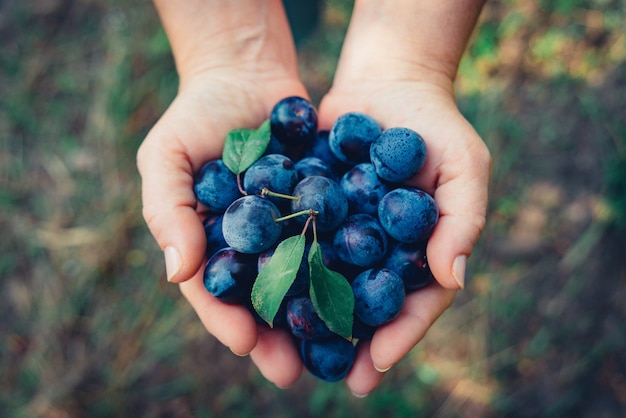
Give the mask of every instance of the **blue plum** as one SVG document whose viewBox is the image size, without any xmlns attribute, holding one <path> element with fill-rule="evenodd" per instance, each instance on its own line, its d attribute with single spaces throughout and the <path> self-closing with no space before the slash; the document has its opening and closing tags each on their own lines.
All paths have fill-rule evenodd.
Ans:
<svg viewBox="0 0 626 418">
<path fill-rule="evenodd" d="M 245 304 L 249 300 L 253 283 L 256 276 L 256 258 L 249 254 L 240 253 L 229 247 L 221 249 L 217 252 L 207 261 L 203 276 L 204 287 L 208 290 L 207 291 L 225 303 Z"/>
<path fill-rule="evenodd" d="M 270 200 L 254 195 L 248 195 L 238 199 L 229 206 L 225 212 L 222 222 L 222 230 L 225 241 L 236 250 L 243 253 L 259 253 L 273 246 L 281 235 L 282 225 L 274 221 L 281 216 L 278 209 Z"/>
<path fill-rule="evenodd" d="M 356 355 L 356 350 L 352 343 L 345 339 L 335 334 L 324 339 L 312 340 L 301 340 L 300 347 L 300 355 L 304 365 L 311 374 L 320 379 L 329 382 L 335 382 L 345 378 L 353 366 Z"/>
<path fill-rule="evenodd" d="M 438 208 L 435 201 L 430 195 L 423 191 L 415 188 L 403 187 L 394 189 L 388 193 L 381 199 L 378 209 L 378 216 L 381 224 L 387 233 L 396 240 L 407 243 L 414 243 L 426 241 L 430 236 L 435 227 L 439 217 Z"/>
<path fill-rule="evenodd" d="M 299 180 L 295 165 L 291 159 L 284 155 L 280 154 L 269 154 L 262 157 L 249 167 L 244 174 L 243 181 L 243 188 L 249 194 L 260 194 L 265 187 L 273 192 L 289 195 Z M 280 198 L 270 197 L 271 201 L 279 206 L 285 204 L 285 199 Z"/>
<path fill-rule="evenodd" d="M 330 148 L 329 141 L 329 131 L 318 131 L 318 132 L 310 148 L 306 151 L 305 156 L 316 157 L 325 162 L 331 171 L 335 179 L 339 179 L 351 166 L 337 158 Z"/>
<path fill-rule="evenodd" d="M 299 180 L 302 180 L 307 177 L 316 175 L 330 178 L 334 178 L 334 177 L 330 169 L 326 163 L 320 159 L 316 157 L 304 157 L 296 162 L 295 165 Z"/>
<path fill-rule="evenodd" d="M 283 146 L 274 135 L 270 135 L 270 140 L 265 151 L 263 155 L 276 154 L 285 154 L 284 148 Z"/>
<path fill-rule="evenodd" d="M 222 227 L 223 214 L 209 214 L 203 221 L 203 228 L 204 228 L 207 241 L 205 254 L 209 257 L 219 250 L 228 246 L 223 236 Z"/>
<path fill-rule="evenodd" d="M 373 143 L 370 148 L 370 159 L 374 166 L 379 177 L 388 181 L 395 182 L 401 182 L 410 178 L 419 172 L 423 167 L 425 163 L 427 154 L 426 145 L 422 137 L 416 132 L 408 128 L 394 127 L 383 131 Z"/>
<path fill-rule="evenodd" d="M 378 122 L 370 116 L 363 113 L 356 112 L 352 112 L 341 115 L 335 122 L 329 134 L 329 146 L 333 153 L 337 158 L 345 163 L 356 164 L 369 161 L 371 145 L 381 133 L 382 129 Z"/>
<path fill-rule="evenodd" d="M 403 281 L 397 274 L 390 270 L 383 268 L 377 269 L 370 269 L 363 272 L 356 277 L 351 284 L 354 294 L 355 301 L 354 314 L 365 324 L 376 327 L 383 325 L 390 322 L 397 317 L 404 303 L 405 297 L 405 290 Z"/>
<path fill-rule="evenodd" d="M 237 180 L 235 174 L 228 169 L 221 159 L 217 159 L 208 162 L 203 165 L 195 177 L 193 188 L 197 200 L 205 206 L 211 211 L 222 214 L 231 203 L 241 196 L 240 192 L 237 185 Z"/>
<path fill-rule="evenodd" d="M 294 336 L 300 339 L 309 340 L 324 338 L 329 337 L 332 333 L 317 313 L 310 298 L 308 297 L 299 297 L 290 299 L 287 303 L 286 316 L 288 325 L 291 332 Z"/>
<path fill-rule="evenodd" d="M 328 241 L 324 239 L 318 241 L 320 248 L 324 265 L 329 269 L 343 275 L 348 280 L 352 279 L 362 271 L 361 268 L 345 262 L 339 257 L 333 245 L 332 241 Z"/>
<path fill-rule="evenodd" d="M 422 243 L 415 244 L 411 243 L 401 243 L 397 242 L 389 251 L 384 263 L 384 267 L 397 273 L 402 279 L 405 285 L 405 290 L 408 292 L 416 291 L 426 286 L 432 282 L 434 278 L 430 270 L 426 254 L 426 245 Z"/>
<path fill-rule="evenodd" d="M 301 211 L 312 209 L 319 212 L 316 218 L 316 225 L 318 230 L 323 232 L 333 230 L 339 226 L 346 217 L 348 212 L 348 202 L 340 187 L 334 180 L 321 176 L 311 176 L 305 178 L 297 184 L 293 191 L 293 196 L 299 199 L 291 201 L 291 210 L 295 213 Z M 308 216 L 304 215 L 297 218 L 303 225 Z"/>
<path fill-rule="evenodd" d="M 333 240 L 333 246 L 340 259 L 349 264 L 365 268 L 371 267 L 381 261 L 386 255 L 388 244 L 388 237 L 377 219 L 370 215 L 366 214 L 355 214 L 349 216 L 337 230 Z"/>
<path fill-rule="evenodd" d="M 271 132 L 280 142 L 289 146 L 310 145 L 315 137 L 317 129 L 318 121 L 317 112 L 311 102 L 304 98 L 297 96 L 291 96 L 283 99 L 276 103 L 270 114 L 270 120 Z"/>
<path fill-rule="evenodd" d="M 340 185 L 348 200 L 350 213 L 366 213 L 375 216 L 378 214 L 378 205 L 383 196 L 391 190 L 391 186 L 379 178 L 373 164 L 369 163 L 361 163 L 348 170 L 341 179 Z"/>
</svg>

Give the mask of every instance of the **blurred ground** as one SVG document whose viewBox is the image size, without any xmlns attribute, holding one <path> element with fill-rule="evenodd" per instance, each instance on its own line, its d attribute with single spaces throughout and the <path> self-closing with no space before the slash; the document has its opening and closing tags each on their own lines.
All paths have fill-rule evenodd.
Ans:
<svg viewBox="0 0 626 418">
<path fill-rule="evenodd" d="M 208 336 L 175 288 L 165 284 L 162 256 L 141 220 L 138 177 L 133 159 L 140 141 L 176 93 L 177 81 L 166 40 L 150 2 L 35 0 L 0 4 L 0 316 L 0 417 L 154 416 L 407 417 L 617 417 L 626 416 L 626 53 L 625 2 L 607 0 L 489 1 L 460 69 L 458 89 L 459 106 L 487 143 L 495 160 L 487 228 L 471 259 L 469 284 L 425 339 L 403 362 L 392 369 L 379 389 L 364 400 L 353 398 L 341 384 L 324 384 L 306 375 L 291 390 L 278 390 L 263 380 L 247 358 L 238 358 Z M 302 75 L 316 100 L 328 89 L 349 15 L 350 1 L 329 1 L 322 14 L 322 27 L 300 45 Z"/>
</svg>

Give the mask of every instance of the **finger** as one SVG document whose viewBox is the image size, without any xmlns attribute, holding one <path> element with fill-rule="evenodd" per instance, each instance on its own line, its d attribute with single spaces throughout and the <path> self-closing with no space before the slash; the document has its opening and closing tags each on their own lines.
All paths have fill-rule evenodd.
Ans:
<svg viewBox="0 0 626 418">
<path fill-rule="evenodd" d="M 399 316 L 392 322 L 378 329 L 375 333 L 371 343 L 370 353 L 373 365 L 376 370 L 383 372 L 388 370 L 408 353 L 424 336 L 429 328 L 444 311 L 450 306 L 454 299 L 455 292 L 434 284 L 408 295 Z"/>
<path fill-rule="evenodd" d="M 346 378 L 346 383 L 355 397 L 365 397 L 378 386 L 385 374 L 376 370 L 372 361 L 370 353 L 370 341 L 360 341 L 357 345 L 357 355 L 353 366 L 350 372 Z"/>
<path fill-rule="evenodd" d="M 341 97 L 338 101 L 332 90 L 328 94 L 324 96 L 319 107 L 318 130 L 330 130 L 339 116 L 349 112 L 359 112 L 368 114 L 370 113 L 366 105 L 366 101 L 362 100 L 351 100 L 350 96 L 348 95 Z"/>
<path fill-rule="evenodd" d="M 165 256 L 167 277 L 169 281 L 180 282 L 189 279 L 199 270 L 203 259 L 206 241 L 201 221 L 196 212 L 196 200 L 193 190 L 193 176 L 201 162 L 219 154 L 219 144 L 206 141 L 209 145 L 203 147 L 193 146 L 199 141 L 185 123 L 185 119 L 179 119 L 175 107 L 168 111 L 146 138 L 137 153 L 137 164 L 142 181 L 143 216 L 151 232 Z M 178 131 L 167 128 L 181 124 L 186 127 Z M 185 135 L 185 144 L 180 135 Z"/>
<path fill-rule="evenodd" d="M 202 279 L 202 273 L 198 272 L 193 278 L 179 285 L 182 293 L 190 303 L 208 332 L 214 336 L 223 344 L 228 347 L 236 354 L 241 356 L 249 354 L 257 343 L 257 324 L 248 310 L 243 306 L 226 304 L 218 300 L 205 289 Z"/>
<path fill-rule="evenodd" d="M 265 378 L 280 388 L 287 388 L 293 385 L 301 375 L 303 367 L 298 353 L 291 337 L 285 331 L 259 327 L 258 340 L 256 347 L 251 351 L 251 358 Z"/>
<path fill-rule="evenodd" d="M 430 268 L 434 276 L 443 287 L 450 289 L 463 289 L 465 282 L 466 263 L 485 225 L 488 196 L 488 187 L 491 163 L 488 150 L 477 136 L 475 141 L 463 147 L 463 151 L 452 157 L 444 155 L 444 162 L 440 167 L 434 197 L 439 209 L 439 220 L 428 242 L 427 253 Z"/>
<path fill-rule="evenodd" d="M 189 163 L 179 150 L 174 150 L 172 146 L 164 147 L 168 160 L 162 157 L 158 148 L 147 143 L 138 154 L 138 165 L 142 179 L 143 216 L 150 231 L 160 247 L 164 251 L 167 277 L 168 281 L 179 282 L 189 279 L 200 269 L 206 245 L 206 238 L 201 221 L 196 211 L 196 200 L 193 190 L 193 173 Z"/>
</svg>

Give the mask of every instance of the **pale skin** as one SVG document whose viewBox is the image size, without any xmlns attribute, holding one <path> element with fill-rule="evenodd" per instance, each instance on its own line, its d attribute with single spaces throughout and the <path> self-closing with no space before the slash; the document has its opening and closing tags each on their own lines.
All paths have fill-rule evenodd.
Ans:
<svg viewBox="0 0 626 418">
<path fill-rule="evenodd" d="M 237 355 L 249 355 L 264 376 L 279 387 L 292 386 L 304 370 L 294 345 L 285 332 L 258 327 L 246 308 L 223 304 L 205 291 L 202 281 L 205 240 L 198 207 L 192 190 L 193 174 L 207 161 L 220 157 L 226 132 L 240 127 L 257 127 L 268 116 L 275 102 L 290 95 L 309 96 L 298 75 L 295 49 L 280 0 L 192 0 L 181 2 L 154 0 L 171 43 L 180 78 L 179 94 L 141 145 L 136 161 L 142 178 L 143 217 L 165 255 L 168 280 L 177 283 L 208 331 Z M 438 283 L 409 296 L 399 317 L 377 331 L 371 343 L 360 343 L 357 359 L 345 382 L 357 397 L 370 393 L 382 381 L 385 371 L 402 359 L 422 338 L 439 316 L 451 305 L 456 292 L 464 286 L 466 260 L 484 228 L 491 160 L 487 147 L 456 107 L 453 86 L 458 64 L 484 1 L 443 0 L 436 2 L 409 0 L 357 0 L 332 87 L 319 106 L 320 129 L 329 129 L 338 115 L 355 110 L 370 114 L 384 127 L 403 126 L 417 130 L 426 140 L 429 158 L 422 172 L 408 183 L 432 193 L 440 209 L 440 219 L 428 246 L 429 264 Z"/>
</svg>

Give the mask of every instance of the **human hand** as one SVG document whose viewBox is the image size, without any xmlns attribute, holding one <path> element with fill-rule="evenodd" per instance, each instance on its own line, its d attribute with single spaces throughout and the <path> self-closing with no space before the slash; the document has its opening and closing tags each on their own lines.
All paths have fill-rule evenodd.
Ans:
<svg viewBox="0 0 626 418">
<path fill-rule="evenodd" d="M 363 395 L 370 393 L 381 381 L 385 371 L 405 356 L 424 336 L 427 330 L 452 303 L 456 292 L 464 286 L 466 262 L 485 224 L 488 185 L 491 168 L 490 155 L 482 140 L 457 108 L 452 82 L 457 68 L 448 61 L 441 65 L 429 55 L 422 57 L 400 51 L 394 46 L 399 45 L 376 33 L 378 22 L 386 20 L 377 15 L 368 15 L 361 10 L 355 10 L 332 89 L 323 99 L 319 111 L 320 129 L 330 129 L 337 117 L 348 112 L 358 111 L 370 115 L 385 128 L 404 127 L 413 129 L 423 137 L 427 145 L 427 160 L 422 170 L 407 183 L 424 190 L 434 196 L 440 210 L 440 218 L 427 246 L 429 265 L 436 281 L 433 285 L 408 295 L 402 310 L 397 319 L 377 330 L 371 342 L 360 344 L 356 362 L 346 380 L 353 393 Z"/>
<path fill-rule="evenodd" d="M 225 137 L 230 130 L 243 127 L 256 128 L 267 118 L 276 102 L 285 97 L 293 95 L 307 97 L 306 91 L 298 77 L 295 53 L 280 1 L 262 2 L 252 0 L 243 8 L 245 0 L 234 2 L 199 2 L 184 19 L 172 19 L 172 14 L 186 8 L 177 4 L 172 12 L 167 10 L 173 3 L 165 2 L 160 11 L 172 43 L 180 78 L 179 92 L 171 105 L 149 133 L 138 151 L 137 162 L 142 181 L 143 215 L 150 230 L 165 255 L 168 281 L 177 283 L 208 331 L 235 353 L 242 355 L 249 354 L 267 379 L 282 387 L 292 384 L 301 375 L 302 365 L 293 344 L 285 332 L 270 330 L 258 326 L 249 311 L 241 306 L 224 304 L 207 292 L 203 285 L 206 239 L 201 221 L 203 208 L 198 206 L 193 190 L 194 174 L 209 160 L 220 158 Z M 195 38 L 181 38 L 180 32 L 192 27 L 195 16 L 218 16 L 221 22 L 211 26 L 205 21 L 198 23 L 201 28 L 207 26 L 213 31 L 222 24 L 221 33 L 212 33 L 210 42 L 201 38 L 194 47 Z M 227 9 L 232 6 L 235 11 L 229 15 L 229 10 L 209 10 L 216 7 Z M 171 20 L 186 22 L 180 29 Z M 253 22 L 246 28 L 246 19 Z M 184 6 L 192 7 L 190 1 Z"/>
<path fill-rule="evenodd" d="M 407 354 L 423 337 L 429 327 L 453 301 L 455 291 L 463 287 L 466 261 L 484 226 L 487 201 L 487 188 L 490 170 L 489 154 L 480 138 L 458 110 L 452 96 L 441 87 L 419 82 L 366 82 L 360 81 L 345 87 L 337 85 L 325 98 L 320 107 L 320 126 L 328 128 L 339 115 L 351 111 L 367 113 L 386 127 L 409 127 L 422 135 L 427 145 L 428 156 L 424 169 L 407 183 L 433 194 L 440 211 L 440 218 L 427 247 L 429 265 L 438 283 L 408 295 L 400 315 L 391 323 L 379 329 L 370 343 L 361 347 L 356 364 L 346 381 L 354 393 L 363 394 L 371 392 L 384 376 L 377 370 L 386 370 Z"/>
</svg>

